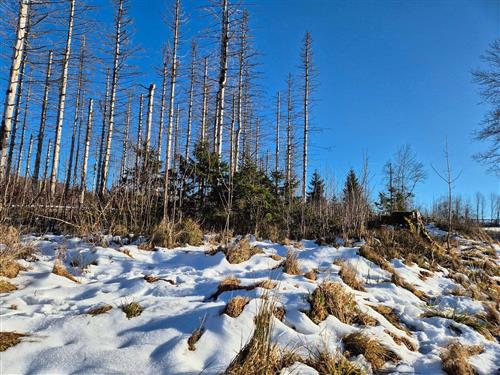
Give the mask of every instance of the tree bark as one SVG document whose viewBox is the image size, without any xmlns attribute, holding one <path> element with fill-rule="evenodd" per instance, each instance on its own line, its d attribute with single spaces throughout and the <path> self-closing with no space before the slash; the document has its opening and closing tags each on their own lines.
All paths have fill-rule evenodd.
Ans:
<svg viewBox="0 0 500 375">
<path fill-rule="evenodd" d="M 92 128 L 93 106 L 93 99 L 89 99 L 88 104 L 88 113 L 87 118 L 86 133 L 84 147 L 83 159 L 81 173 L 81 179 L 80 188 L 81 190 L 79 202 L 80 206 L 84 203 L 84 199 L 86 187 L 88 160 L 90 145 L 90 141 Z"/>
</svg>

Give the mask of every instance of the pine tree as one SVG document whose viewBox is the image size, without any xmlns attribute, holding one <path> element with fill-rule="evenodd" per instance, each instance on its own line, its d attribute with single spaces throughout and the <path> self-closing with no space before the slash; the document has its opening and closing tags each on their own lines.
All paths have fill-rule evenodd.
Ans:
<svg viewBox="0 0 500 375">
<path fill-rule="evenodd" d="M 326 200 L 325 193 L 325 185 L 324 181 L 319 174 L 317 170 L 315 170 L 312 176 L 310 184 L 309 191 L 307 194 L 307 201 L 314 204 L 318 204 L 323 202 Z"/>
</svg>

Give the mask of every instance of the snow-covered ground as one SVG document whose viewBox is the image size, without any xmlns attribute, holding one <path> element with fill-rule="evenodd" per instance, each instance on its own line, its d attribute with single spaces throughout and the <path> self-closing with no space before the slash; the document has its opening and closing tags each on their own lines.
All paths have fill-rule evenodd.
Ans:
<svg viewBox="0 0 500 375">
<path fill-rule="evenodd" d="M 11 281 L 19 288 L 15 292 L 0 294 L 1 331 L 14 331 L 31 334 L 19 344 L 1 353 L 0 374 L 221 374 L 252 334 L 254 327 L 253 319 L 266 289 L 259 288 L 224 292 L 215 300 L 208 298 L 215 292 L 220 281 L 233 274 L 245 286 L 271 278 L 279 283 L 270 293 L 286 310 L 284 321 L 275 320 L 274 339 L 283 346 L 296 348 L 327 344 L 331 349 L 342 348 L 342 337 L 349 333 L 362 330 L 393 350 L 402 359 L 398 364 L 386 364 L 383 372 L 398 374 L 442 374 L 440 353 L 449 342 L 458 338 L 462 344 L 479 344 L 484 346 L 484 352 L 469 359 L 478 374 L 495 374 L 500 365 L 500 347 L 495 341 L 489 341 L 469 327 L 444 318 L 420 318 L 426 308 L 425 304 L 411 292 L 392 283 L 389 273 L 358 254 L 358 248 L 317 246 L 313 241 L 303 241 L 303 248 L 297 250 L 302 272 L 318 269 L 318 278 L 315 282 L 304 277 L 285 274 L 271 255 L 285 256 L 292 247 L 266 242 L 252 242 L 264 251 L 241 264 L 229 264 L 222 252 L 211 255 L 204 254 L 208 247 L 184 247 L 171 250 L 143 251 L 134 245 L 102 247 L 94 246 L 79 239 L 60 236 L 29 237 L 40 252 L 38 261 L 23 264 L 30 268 Z M 366 288 L 366 292 L 356 291 L 343 285 L 354 294 L 361 310 L 377 319 L 380 324 L 372 327 L 348 326 L 331 315 L 317 326 L 307 315 L 309 308 L 308 297 L 322 280 L 341 281 L 334 260 L 344 259 L 355 267 Z M 417 265 L 408 266 L 398 260 L 392 260 L 392 265 L 405 280 L 432 297 L 430 302 L 438 309 L 451 309 L 473 313 L 483 312 L 483 306 L 472 298 L 448 294 L 459 285 L 438 271 L 424 281 L 419 275 L 420 269 Z M 394 308 L 401 320 L 413 333 L 406 337 L 418 347 L 412 352 L 406 346 L 396 344 L 386 330 L 400 336 L 407 335 L 370 307 L 379 304 Z M 227 302 L 237 294 L 252 299 L 237 319 L 221 314 Z M 65 263 L 80 283 L 52 274 L 56 253 L 66 247 Z M 139 303 L 145 309 L 140 316 L 128 319 L 119 306 L 132 301 Z M 187 339 L 202 323 L 205 329 L 193 352 L 188 349 Z M 295 374 L 316 374 L 315 370 L 296 364 L 282 373 Z M 87 310 L 108 303 L 114 307 L 107 313 L 95 316 L 86 314 Z M 160 280 L 150 283 L 143 278 L 147 275 L 159 276 Z M 69 267 L 70 263 L 89 266 L 83 271 Z"/>
</svg>

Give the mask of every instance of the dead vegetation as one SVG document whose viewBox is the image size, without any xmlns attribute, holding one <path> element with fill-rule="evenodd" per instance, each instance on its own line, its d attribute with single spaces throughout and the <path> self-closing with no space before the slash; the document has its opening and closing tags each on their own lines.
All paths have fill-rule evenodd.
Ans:
<svg viewBox="0 0 500 375">
<path fill-rule="evenodd" d="M 485 315 L 474 315 L 463 312 L 457 312 L 453 310 L 447 309 L 440 309 L 430 308 L 421 315 L 425 318 L 438 317 L 452 320 L 458 323 L 466 325 L 473 329 L 490 341 L 495 341 L 494 333 L 498 333 L 498 326 L 496 326 L 486 319 Z"/>
<path fill-rule="evenodd" d="M 397 314 L 394 309 L 388 306 L 382 305 L 377 305 L 373 306 L 369 306 L 373 309 L 382 315 L 394 326 L 399 329 L 403 331 L 410 336 L 412 335 L 411 331 L 401 323 L 399 316 Z"/>
<path fill-rule="evenodd" d="M 467 346 L 460 344 L 457 340 L 448 345 L 446 349 L 444 349 L 440 355 L 442 362 L 443 371 L 450 375 L 476 375 L 476 372 L 468 362 L 468 357 L 482 353 L 484 349 L 482 346 Z"/>
<path fill-rule="evenodd" d="M 104 305 L 94 307 L 88 310 L 87 313 L 89 315 L 95 316 L 100 315 L 106 313 L 112 309 L 112 306 L 108 304 L 104 304 Z"/>
<path fill-rule="evenodd" d="M 252 246 L 247 238 L 243 238 L 241 240 L 233 242 L 226 246 L 221 247 L 220 249 L 225 255 L 228 262 L 232 264 L 238 264 L 244 262 L 248 260 L 253 256 L 257 254 L 262 253 L 262 250 L 255 246 Z"/>
<path fill-rule="evenodd" d="M 239 316 L 243 311 L 245 306 L 250 302 L 249 298 L 240 296 L 235 296 L 237 297 L 232 298 L 225 307 L 223 313 L 233 318 L 235 318 Z"/>
<path fill-rule="evenodd" d="M 321 375 L 363 375 L 366 373 L 360 367 L 351 362 L 344 356 L 340 353 L 336 352 L 331 352 L 328 348 L 326 344 L 324 345 L 309 351 L 309 357 L 303 362 L 313 368 Z"/>
<path fill-rule="evenodd" d="M 5 280 L 0 280 L 0 293 L 9 293 L 15 290 L 17 290 L 17 287 L 11 283 Z"/>
<path fill-rule="evenodd" d="M 391 282 L 398 286 L 399 286 L 406 289 L 412 293 L 418 298 L 424 302 L 428 302 L 429 300 L 429 296 L 425 293 L 417 289 L 414 285 L 409 283 L 405 280 L 395 271 L 394 272 L 391 277 Z"/>
<path fill-rule="evenodd" d="M 317 270 L 310 270 L 304 274 L 304 277 L 312 281 L 316 281 L 317 279 Z"/>
<path fill-rule="evenodd" d="M 143 308 L 139 303 L 135 302 L 132 302 L 128 303 L 124 303 L 120 306 L 121 310 L 125 313 L 127 318 L 130 319 L 141 315 L 143 311 Z"/>
<path fill-rule="evenodd" d="M 171 248 L 177 246 L 182 246 L 188 244 L 194 246 L 198 246 L 203 244 L 203 232 L 199 224 L 191 219 L 185 219 L 178 223 L 174 223 L 164 220 L 154 227 L 148 243 L 150 247 L 159 246 L 157 247 Z"/>
<path fill-rule="evenodd" d="M 397 345 L 404 345 L 407 349 L 411 351 L 415 351 L 418 349 L 416 344 L 405 336 L 400 336 L 386 329 L 383 331 L 390 336 Z"/>
<path fill-rule="evenodd" d="M 299 275 L 301 274 L 300 267 L 300 261 L 299 263 L 297 252 L 293 251 L 289 251 L 285 259 L 282 264 L 283 269 L 283 273 L 284 272 L 291 275 Z"/>
<path fill-rule="evenodd" d="M 255 327 L 254 333 L 247 344 L 243 347 L 230 364 L 224 373 L 227 375 L 245 375 L 249 374 L 270 375 L 279 374 L 282 369 L 291 366 L 299 357 L 289 350 L 281 349 L 277 344 L 272 341 L 273 317 L 274 303 L 269 299 L 263 299 L 254 321 Z"/>
<path fill-rule="evenodd" d="M 389 349 L 385 347 L 378 341 L 361 332 L 357 332 L 348 335 L 343 338 L 343 343 L 346 350 L 352 355 L 356 356 L 361 354 L 365 357 L 367 361 L 371 363 L 373 371 L 377 371 L 383 367 L 388 362 L 398 362 L 400 359 L 398 355 Z"/>
<path fill-rule="evenodd" d="M 353 266 L 344 261 L 340 263 L 340 267 L 339 275 L 343 282 L 352 288 L 359 291 L 365 291 L 364 284 L 357 276 L 357 273 Z"/>
<path fill-rule="evenodd" d="M 20 333 L 12 332 L 0 332 L 0 352 L 6 351 L 8 349 L 20 343 L 22 338 L 25 337 L 29 336 L 29 334 Z"/>
<path fill-rule="evenodd" d="M 196 349 L 196 344 L 200 339 L 202 336 L 204 332 L 204 328 L 203 327 L 199 327 L 194 331 L 193 332 L 188 339 L 188 349 L 191 351 L 195 351 Z"/>
<path fill-rule="evenodd" d="M 79 282 L 67 269 L 61 257 L 57 257 L 54 262 L 52 273 L 58 276 L 64 277 L 76 283 L 80 283 Z"/>
<path fill-rule="evenodd" d="M 30 261 L 36 259 L 34 249 L 31 245 L 23 243 L 21 240 L 20 233 L 17 229 L 12 226 L 4 225 L 0 224 L 0 275 L 9 278 L 15 278 L 20 271 L 26 270 L 27 269 L 16 262 L 22 259 Z"/>
</svg>

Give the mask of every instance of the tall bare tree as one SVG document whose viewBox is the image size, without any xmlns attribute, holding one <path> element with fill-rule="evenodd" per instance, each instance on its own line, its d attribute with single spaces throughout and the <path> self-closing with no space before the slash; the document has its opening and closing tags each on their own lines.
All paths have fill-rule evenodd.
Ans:
<svg viewBox="0 0 500 375">
<path fill-rule="evenodd" d="M 310 76 L 311 64 L 312 44 L 311 36 L 308 31 L 305 36 L 302 54 L 303 62 L 302 70 L 303 69 L 304 88 L 303 95 L 303 157 L 302 182 L 301 197 L 304 204 L 306 201 L 307 174 L 308 152 L 309 119 L 309 108 L 310 86 Z"/>
<path fill-rule="evenodd" d="M 12 122 L 15 103 L 19 81 L 20 70 L 26 45 L 26 37 L 27 27 L 30 5 L 30 0 L 19 0 L 19 9 L 16 32 L 16 37 L 11 62 L 9 78 L 7 85 L 7 90 L 5 98 L 4 110 L 2 120 L 2 125 L 0 131 L 0 181 L 5 173 L 7 158 L 7 151 L 8 143 L 12 126 Z"/>
<path fill-rule="evenodd" d="M 61 75 L 59 96 L 57 116 L 56 129 L 51 175 L 50 182 L 50 192 L 51 196 L 55 195 L 60 155 L 61 140 L 64 117 L 66 97 L 68 76 L 68 71 L 71 53 L 71 47 L 73 31 L 75 7 L 75 0 L 70 0 L 70 6 L 68 18 L 68 24 L 65 50 L 62 62 L 62 71 Z"/>
<path fill-rule="evenodd" d="M 90 141 L 92 129 L 93 113 L 93 100 L 89 98 L 88 102 L 87 123 L 86 128 L 86 132 L 84 144 L 83 160 L 82 162 L 81 177 L 80 188 L 81 190 L 79 202 L 81 206 L 84 202 L 85 193 L 87 181 L 87 175 L 88 161 L 90 146 Z"/>
<path fill-rule="evenodd" d="M 190 151 L 191 133 L 192 125 L 193 109 L 193 105 L 194 89 L 196 78 L 196 71 L 197 47 L 196 43 L 193 41 L 191 49 L 192 53 L 191 59 L 190 86 L 189 90 L 188 109 L 188 114 L 186 134 L 185 159 L 187 160 L 189 156 Z"/>
</svg>

